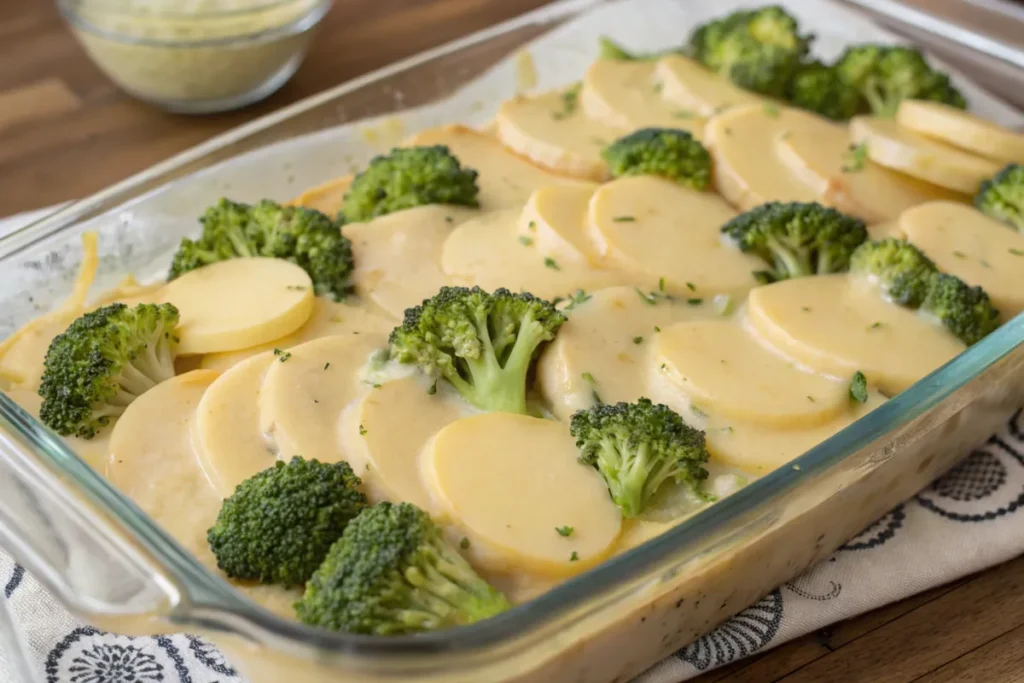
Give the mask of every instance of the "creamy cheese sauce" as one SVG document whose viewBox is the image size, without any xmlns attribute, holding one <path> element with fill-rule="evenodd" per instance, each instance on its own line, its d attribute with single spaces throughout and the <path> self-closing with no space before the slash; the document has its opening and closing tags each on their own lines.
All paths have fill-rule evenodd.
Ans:
<svg viewBox="0 0 1024 683">
<path fill-rule="evenodd" d="M 216 565 L 204 539 L 224 497 L 250 475 L 292 455 L 351 463 L 371 500 L 410 501 L 432 512 L 486 576 L 516 601 L 527 600 L 560 580 L 664 531 L 706 505 L 681 486 L 667 485 L 639 519 L 623 520 L 596 471 L 578 463 L 566 421 L 578 409 L 648 396 L 671 407 L 705 432 L 711 457 L 707 489 L 719 497 L 802 454 L 964 350 L 964 345 L 934 321 L 887 301 L 872 282 L 845 275 L 802 278 L 759 287 L 752 274 L 764 264 L 721 240 L 719 228 L 738 212 L 765 201 L 822 201 L 869 221 L 873 235 L 903 234 L 942 267 L 986 288 L 1006 317 L 1024 308 L 1024 239 L 957 200 L 956 193 L 923 181 L 910 138 L 874 121 L 862 122 L 860 136 L 885 143 L 851 172 L 847 128 L 740 91 L 680 56 L 640 62 L 596 62 L 576 90 L 518 96 L 501 106 L 495 136 L 456 125 L 421 132 L 403 144 L 446 144 L 465 166 L 479 170 L 480 208 L 425 206 L 342 228 L 355 252 L 354 296 L 342 303 L 314 296 L 309 277 L 294 264 L 268 259 L 235 259 L 199 269 L 165 285 L 124 287 L 101 296 L 100 302 L 170 301 L 182 309 L 180 375 L 143 394 L 117 422 L 91 441 L 67 439 L 69 445 L 212 568 Z M 503 287 L 561 301 L 569 320 L 538 358 L 531 398 L 545 418 L 479 413 L 443 382 L 436 387 L 415 371 L 368 370 L 367 361 L 408 309 L 450 284 Z M 600 149 L 619 135 L 648 125 L 683 127 L 706 140 L 714 159 L 717 194 L 641 176 L 606 181 Z M 81 286 L 64 309 L 29 324 L 0 346 L 0 379 L 12 398 L 37 416 L 43 357 L 51 340 L 87 308 Z M 340 209 L 350 177 L 314 187 L 293 202 L 334 214 Z M 959 155 L 942 152 L 938 184 L 959 190 L 992 163 L 984 160 L 958 168 Z M 271 587 L 241 587 L 277 613 L 290 615 L 295 592 Z M 867 402 L 850 402 L 849 379 L 859 369 L 869 381 Z M 555 532 L 573 526 L 572 538 Z"/>
</svg>

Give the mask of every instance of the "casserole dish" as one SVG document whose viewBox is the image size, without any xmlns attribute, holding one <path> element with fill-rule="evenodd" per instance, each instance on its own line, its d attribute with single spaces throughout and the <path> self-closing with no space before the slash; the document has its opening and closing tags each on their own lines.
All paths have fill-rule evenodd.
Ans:
<svg viewBox="0 0 1024 683">
<path fill-rule="evenodd" d="M 825 556 L 895 504 L 929 483 L 1024 401 L 1024 319 L 1019 316 L 942 368 L 816 448 L 660 536 L 569 581 L 548 593 L 484 623 L 420 636 L 380 639 L 318 631 L 272 616 L 213 575 L 50 433 L 0 394 L 0 543 L 70 609 L 105 629 L 127 633 L 190 631 L 210 637 L 253 683 L 285 680 L 500 682 L 625 681 Z M 465 123 L 486 123 L 491 112 L 476 104 L 501 82 L 508 88 L 491 96 L 508 95 L 515 79 L 511 64 L 483 86 L 462 92 L 460 87 L 534 38 L 551 33 L 612 3 L 573 2 L 547 8 L 322 94 L 202 145 L 0 241 L 0 289 L 4 298 L 0 334 L 5 334 L 65 296 L 80 261 L 78 239 L 88 229 L 99 233 L 98 287 L 110 287 L 128 270 L 145 279 L 193 226 L 191 217 L 226 192 L 243 200 L 284 199 L 364 161 L 387 126 L 334 128 L 338 123 L 394 114 L 455 93 L 465 106 Z M 414 128 L 443 122 L 441 107 L 425 106 L 403 117 L 404 126 Z"/>
</svg>

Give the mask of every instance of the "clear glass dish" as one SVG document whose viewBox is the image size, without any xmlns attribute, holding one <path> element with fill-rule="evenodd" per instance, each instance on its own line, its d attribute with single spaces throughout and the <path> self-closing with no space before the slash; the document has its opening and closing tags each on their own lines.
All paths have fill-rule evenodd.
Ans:
<svg viewBox="0 0 1024 683">
<path fill-rule="evenodd" d="M 295 681 L 494 683 L 624 682 L 817 561 L 938 475 L 1024 402 L 1024 316 L 1019 316 L 961 356 L 811 451 L 659 536 L 494 619 L 462 628 L 419 636 L 381 639 L 320 631 L 280 619 L 247 599 L 202 565 L 48 431 L 0 392 L 0 541 L 61 603 L 102 628 L 123 633 L 193 632 L 209 636 L 252 683 Z M 266 196 L 283 200 L 359 164 L 374 151 L 364 130 L 336 128 L 340 123 L 393 115 L 449 96 L 525 44 L 602 5 L 599 0 L 578 0 L 557 4 L 350 82 L 218 137 L 0 240 L 0 339 L 66 296 L 80 260 L 80 234 L 98 231 L 101 255 L 96 288 L 111 287 L 128 271 L 141 277 L 160 274 L 179 238 L 194 231 L 194 216 L 224 193 L 245 201 Z M 467 123 L 486 122 L 490 113 L 467 105 Z M 424 125 L 437 123 L 429 106 L 413 118 Z"/>
<path fill-rule="evenodd" d="M 208 113 L 238 108 L 268 97 L 292 77 L 305 56 L 313 31 L 331 5 L 330 0 L 156 0 L 58 0 L 58 7 L 89 56 L 106 75 L 131 96 L 176 113 Z"/>
</svg>

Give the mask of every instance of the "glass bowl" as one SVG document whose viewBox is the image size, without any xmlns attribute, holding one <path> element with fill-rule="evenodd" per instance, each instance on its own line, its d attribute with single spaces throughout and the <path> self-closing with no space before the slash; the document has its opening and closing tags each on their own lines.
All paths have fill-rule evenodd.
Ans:
<svg viewBox="0 0 1024 683">
<path fill-rule="evenodd" d="M 332 4 L 329 0 L 58 0 L 58 7 L 94 63 L 124 91 L 138 99 L 175 113 L 207 113 L 235 109 L 263 99 L 278 89 L 293 75 L 305 56 L 313 31 Z"/>
</svg>

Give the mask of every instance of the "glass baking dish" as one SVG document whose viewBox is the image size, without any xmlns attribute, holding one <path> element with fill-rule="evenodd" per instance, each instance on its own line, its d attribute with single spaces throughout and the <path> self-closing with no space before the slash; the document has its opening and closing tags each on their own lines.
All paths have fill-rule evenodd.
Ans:
<svg viewBox="0 0 1024 683">
<path fill-rule="evenodd" d="M 1024 316 L 1018 316 L 964 354 L 814 449 L 659 536 L 494 619 L 466 627 L 418 636 L 381 639 L 319 631 L 282 619 L 254 604 L 202 565 L 48 431 L 0 392 L 0 543 L 70 610 L 104 629 L 130 634 L 188 631 L 210 637 L 251 682 L 386 681 L 465 683 L 624 682 L 827 555 L 893 506 L 926 485 L 1024 403 Z M 396 114 L 449 96 L 527 43 L 606 3 L 595 0 L 577 0 L 548 7 L 338 87 L 218 137 L 0 240 L 0 339 L 66 296 L 80 261 L 80 235 L 87 230 L 99 233 L 98 289 L 114 285 L 126 272 L 157 277 L 180 238 L 194 230 L 194 216 L 224 193 L 244 201 L 267 197 L 283 200 L 361 163 L 373 150 L 372 141 L 395 123 L 356 130 L 335 128 L 341 123 Z M 427 106 L 410 119 L 423 126 L 441 122 Z M 486 123 L 491 112 L 470 105 L 468 123 Z M 491 94 L 495 102 L 515 88 L 510 71 L 507 90 Z"/>
</svg>

